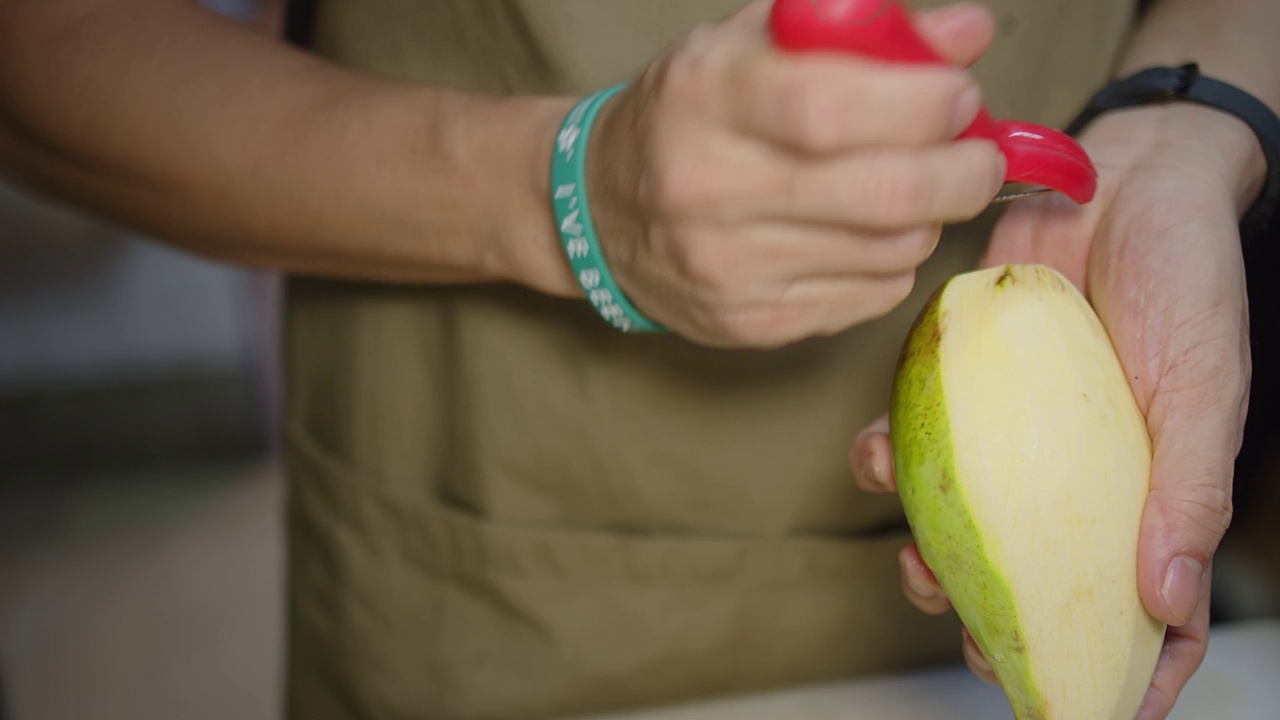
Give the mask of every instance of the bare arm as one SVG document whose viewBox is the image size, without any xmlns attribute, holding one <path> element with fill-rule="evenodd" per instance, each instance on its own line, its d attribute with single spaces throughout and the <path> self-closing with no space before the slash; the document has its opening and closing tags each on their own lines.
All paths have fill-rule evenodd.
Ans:
<svg viewBox="0 0 1280 720">
<path fill-rule="evenodd" d="M 1155 65 L 1176 65 L 1193 60 L 1198 62 L 1204 74 L 1233 84 L 1254 95 L 1276 112 L 1280 112 L 1280 45 L 1276 41 L 1280 20 L 1280 3 L 1276 0 L 1157 0 L 1152 5 L 1134 37 L 1119 70 L 1121 76 Z M 1256 139 L 1246 125 L 1233 117 L 1215 110 L 1185 105 L 1174 105 L 1159 109 L 1170 121 L 1164 127 L 1184 132 L 1183 118 L 1200 124 L 1189 128 L 1198 136 L 1192 139 L 1213 143 L 1222 156 L 1239 168 L 1240 185 L 1238 195 L 1242 203 L 1249 203 L 1260 192 L 1265 173 L 1265 160 Z"/>
<path fill-rule="evenodd" d="M 0 0 L 0 170 L 20 183 L 202 253 L 227 260 L 295 272 L 384 281 L 517 281 L 553 293 L 572 293 L 575 287 L 558 249 L 547 193 L 547 169 L 556 128 L 571 101 L 564 99 L 498 99 L 405 85 L 350 72 L 224 19 L 189 0 Z"/>
<path fill-rule="evenodd" d="M 1155 0 L 1132 39 L 1121 68 L 1121 75 L 1156 64 L 1175 65 L 1190 60 L 1197 60 L 1205 74 L 1233 82 L 1258 96 L 1274 108 L 1280 107 L 1280 76 L 1275 71 L 1280 58 L 1275 31 L 1280 21 L 1280 4 L 1273 0 Z"/>
</svg>

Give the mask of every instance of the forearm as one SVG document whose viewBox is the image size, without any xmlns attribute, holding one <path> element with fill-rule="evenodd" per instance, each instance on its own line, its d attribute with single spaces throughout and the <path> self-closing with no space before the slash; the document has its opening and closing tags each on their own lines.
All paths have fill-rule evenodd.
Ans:
<svg viewBox="0 0 1280 720">
<path fill-rule="evenodd" d="M 385 281 L 436 282 L 517 281 L 551 292 L 571 293 L 574 285 L 558 250 L 548 195 L 547 169 L 556 128 L 570 101 L 559 99 L 497 99 L 405 85 L 349 72 L 234 24 L 184 0 L 0 0 L 0 170 L 29 186 L 159 237 L 214 257 L 293 272 Z"/>
<path fill-rule="evenodd" d="M 1195 60 L 1205 75 L 1230 83 L 1252 94 L 1276 112 L 1280 112 L 1280 44 L 1276 42 L 1276 29 L 1280 27 L 1280 3 L 1275 0 L 1156 0 L 1135 33 L 1116 74 L 1124 76 L 1151 66 L 1169 66 Z M 1226 114 L 1211 109 L 1177 105 L 1172 111 L 1185 117 L 1196 116 L 1192 124 L 1202 123 L 1206 141 L 1213 142 L 1224 159 L 1239 169 L 1240 185 L 1235 194 L 1243 207 L 1260 191 L 1265 173 L 1265 162 L 1256 139 L 1244 123 Z"/>
<path fill-rule="evenodd" d="M 1120 75 L 1154 65 L 1173 65 L 1192 60 L 1197 61 L 1204 73 L 1236 84 L 1280 112 L 1280 75 L 1275 71 L 1280 65 L 1280 43 L 1276 42 L 1276 29 L 1280 27 L 1280 4 L 1274 0 L 1157 0 L 1145 16 L 1133 38 L 1123 60 Z"/>
</svg>

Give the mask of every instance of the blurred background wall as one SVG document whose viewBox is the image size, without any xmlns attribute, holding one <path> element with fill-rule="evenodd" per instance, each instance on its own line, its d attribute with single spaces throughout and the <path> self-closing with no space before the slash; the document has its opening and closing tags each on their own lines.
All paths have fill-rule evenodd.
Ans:
<svg viewBox="0 0 1280 720">
<path fill-rule="evenodd" d="M 210 262 L 32 198 L 0 184 L 0 407 L 0 465 L 12 471 L 40 475 L 89 463 L 100 469 L 104 463 L 132 463 L 144 458 L 259 451 L 270 438 L 277 388 L 272 377 L 277 278 Z"/>
<path fill-rule="evenodd" d="M 55 720 L 212 718 L 250 720 L 278 717 L 282 580 L 279 474 L 274 461 L 274 435 L 280 390 L 275 373 L 279 278 L 206 260 L 30 195 L 0 180 L 0 689 L 0 719 Z M 228 16 L 273 32 L 275 7 L 266 0 L 207 0 L 206 5 Z"/>
</svg>

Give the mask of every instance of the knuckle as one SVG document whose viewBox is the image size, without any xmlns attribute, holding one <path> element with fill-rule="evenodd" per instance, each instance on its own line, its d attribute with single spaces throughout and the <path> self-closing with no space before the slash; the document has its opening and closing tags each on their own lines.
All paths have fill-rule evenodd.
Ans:
<svg viewBox="0 0 1280 720">
<path fill-rule="evenodd" d="M 765 306 L 753 308 L 734 308 L 720 314 L 718 318 L 719 331 L 734 345 L 760 349 L 775 349 L 786 345 L 797 337 L 796 318 L 793 313 L 778 307 Z"/>
<path fill-rule="evenodd" d="M 719 35 L 720 26 L 710 22 L 701 22 L 696 24 L 688 34 L 686 40 L 686 46 L 696 51 L 699 50 L 704 51 L 713 46 L 715 40 Z"/>
<path fill-rule="evenodd" d="M 961 95 L 970 85 L 962 73 L 953 69 L 920 68 L 915 72 L 928 73 L 916 84 L 917 90 L 909 95 L 906 129 L 912 132 L 920 142 L 940 141 L 953 139 L 955 129 L 953 125 L 955 110 Z"/>
<path fill-rule="evenodd" d="M 693 151 L 685 151 L 682 147 L 687 143 L 676 141 L 665 147 L 657 147 L 641 173 L 639 194 L 641 206 L 657 217 L 668 218 L 691 213 L 697 209 L 714 204 L 722 193 L 721 182 L 715 173 L 706 171 L 707 163 Z"/>
<path fill-rule="evenodd" d="M 703 23 L 695 27 L 686 37 L 684 41 L 670 56 L 663 69 L 662 76 L 664 86 L 677 91 L 694 91 L 703 86 L 708 78 L 718 72 L 720 64 L 720 29 L 713 24 Z"/>
<path fill-rule="evenodd" d="M 727 310 L 718 314 L 716 318 L 717 331 L 732 344 L 740 346 L 747 346 L 755 344 L 760 338 L 760 332 L 747 314 L 737 310 Z"/>
<path fill-rule="evenodd" d="M 962 92 L 970 86 L 962 71 L 954 68 L 928 67 L 897 67 L 889 73 L 880 74 L 873 89 L 864 92 L 858 104 L 846 109 L 845 117 L 865 116 L 872 113 L 884 119 L 887 133 L 901 142 L 918 146 L 953 140 L 955 135 L 954 120 L 955 110 Z"/>
<path fill-rule="evenodd" d="M 652 104 L 651 110 L 661 124 L 673 118 L 708 113 L 719 93 L 715 91 L 723 86 L 728 54 L 719 29 L 709 24 L 694 29 L 681 45 L 648 68 L 643 75 L 642 83 Z"/>
<path fill-rule="evenodd" d="M 706 60 L 697 53 L 680 52 L 674 55 L 656 75 L 654 86 L 655 103 L 664 111 L 673 108 L 684 108 L 689 101 L 698 98 L 706 69 Z"/>
<path fill-rule="evenodd" d="M 811 152 L 837 151 L 850 135 L 851 125 L 861 125 L 854 135 L 916 146 L 950 139 L 953 110 L 964 84 L 961 76 L 935 69 L 896 69 L 887 73 L 879 66 L 873 70 L 852 70 L 842 66 L 839 72 L 829 66 L 819 66 L 790 83 L 784 92 L 783 105 L 790 113 L 788 119 L 794 131 L 796 144 Z"/>
<path fill-rule="evenodd" d="M 779 84 L 778 97 L 769 98 L 767 105 L 780 109 L 782 124 L 786 129 L 791 144 L 806 152 L 819 153 L 837 149 L 840 138 L 840 118 L 848 118 L 848 114 L 841 109 L 842 103 L 841 94 L 820 80 L 821 74 L 802 74 L 794 73 Z"/>
<path fill-rule="evenodd" d="M 741 283 L 731 276 L 730 268 L 722 261 L 723 256 L 713 239 L 704 234 L 691 233 L 678 238 L 673 253 L 677 273 L 696 289 L 701 296 L 716 300 L 722 300 Z"/>
<path fill-rule="evenodd" d="M 662 123 L 661 131 L 645 136 L 636 182 L 638 200 L 641 207 L 655 216 L 668 218 L 684 215 L 702 215 L 722 209 L 728 203 L 732 203 L 736 194 L 741 192 L 741 179 L 723 170 L 734 161 L 707 145 L 705 134 L 696 123 L 678 119 Z"/>
<path fill-rule="evenodd" d="M 1157 491 L 1163 495 L 1162 500 L 1185 529 L 1215 547 L 1231 525 L 1234 513 L 1234 503 L 1231 491 L 1217 482 L 1215 473 L 1214 477 L 1207 476 L 1192 484 L 1179 487 L 1176 492 L 1171 490 Z"/>
<path fill-rule="evenodd" d="M 643 174 L 640 184 L 640 204 L 648 210 L 650 214 L 659 217 L 667 217 L 678 213 L 689 196 L 689 192 L 687 187 L 690 183 L 687 174 L 681 172 L 669 162 L 655 161 L 649 163 Z"/>
<path fill-rule="evenodd" d="M 850 109 L 859 105 L 853 100 L 861 91 L 858 75 L 839 71 L 834 67 L 804 59 L 780 58 L 775 54 L 761 54 L 746 68 L 754 93 L 749 106 L 751 113 L 759 114 L 765 125 L 771 128 L 776 140 L 795 149 L 816 154 L 840 149 L 851 118 L 867 117 L 873 113 L 851 113 Z"/>
</svg>

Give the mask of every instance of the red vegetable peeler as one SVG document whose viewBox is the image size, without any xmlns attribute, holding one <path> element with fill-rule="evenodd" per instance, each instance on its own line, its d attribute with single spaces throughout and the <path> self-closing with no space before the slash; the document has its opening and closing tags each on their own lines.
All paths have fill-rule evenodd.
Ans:
<svg viewBox="0 0 1280 720">
<path fill-rule="evenodd" d="M 775 0 L 770 17 L 770 29 L 774 42 L 783 49 L 793 51 L 837 51 L 908 63 L 945 63 L 915 31 L 908 10 L 893 0 Z M 1026 122 L 995 119 L 983 108 L 973 123 L 959 136 L 963 138 L 986 138 L 995 141 L 1007 159 L 1006 183 L 1037 185 L 1037 189 L 1001 193 L 992 202 L 1000 202 L 1052 191 L 1060 192 L 1078 203 L 1088 203 L 1096 193 L 1097 173 L 1087 153 L 1069 136 L 1058 130 Z"/>
</svg>

